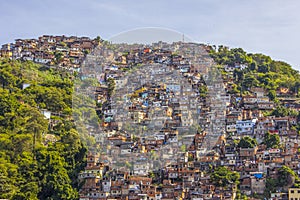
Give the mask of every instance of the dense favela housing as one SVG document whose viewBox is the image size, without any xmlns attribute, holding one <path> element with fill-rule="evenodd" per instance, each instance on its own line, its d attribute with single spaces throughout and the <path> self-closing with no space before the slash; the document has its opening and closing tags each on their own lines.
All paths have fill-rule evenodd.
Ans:
<svg viewBox="0 0 300 200">
<path fill-rule="evenodd" d="M 71 115 L 76 125 L 81 124 L 89 131 L 82 140 L 89 138 L 85 167 L 78 174 L 79 200 L 130 199 L 134 200 L 143 199 L 156 200 L 187 199 L 202 200 L 215 199 L 270 199 L 275 200 L 286 199 L 295 200 L 300 199 L 300 166 L 299 162 L 300 154 L 299 139 L 300 129 L 299 120 L 300 100 L 299 96 L 300 74 L 286 63 L 273 60 L 269 57 L 261 54 L 248 54 L 239 48 L 233 50 L 223 46 L 217 47 L 193 43 L 175 42 L 171 44 L 159 42 L 150 45 L 138 44 L 113 44 L 98 38 L 55 36 L 42 36 L 37 39 L 18 39 L 13 43 L 3 45 L 1 49 L 1 57 L 15 60 L 30 61 L 49 67 L 69 70 L 81 83 L 74 84 L 75 98 L 83 96 L 93 99 L 79 104 L 91 110 Z M 53 127 L 56 119 L 49 117 L 49 122 Z"/>
<path fill-rule="evenodd" d="M 100 38 L 91 39 L 87 37 L 79 37 L 73 36 L 69 37 L 63 36 L 58 36 L 44 35 L 36 39 L 16 39 L 14 43 L 9 43 L 2 46 L 0 53 L 1 57 L 6 57 L 14 59 L 19 59 L 25 61 L 33 61 L 37 63 L 49 65 L 54 66 L 65 67 L 71 70 L 75 70 L 78 69 L 86 54 L 87 54 L 100 43 Z"/>
</svg>

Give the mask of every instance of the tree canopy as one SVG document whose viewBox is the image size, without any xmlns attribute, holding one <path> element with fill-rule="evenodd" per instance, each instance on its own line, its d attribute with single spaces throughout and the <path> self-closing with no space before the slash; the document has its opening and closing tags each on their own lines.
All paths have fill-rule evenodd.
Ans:
<svg viewBox="0 0 300 200">
<path fill-rule="evenodd" d="M 268 131 L 264 136 L 263 142 L 267 147 L 268 148 L 279 148 L 280 144 L 280 137 L 276 134 L 270 134 Z"/>
<path fill-rule="evenodd" d="M 71 118 L 71 114 L 73 84 L 70 80 L 70 74 L 38 65 L 31 62 L 26 62 L 14 61 L 2 59 L 0 62 L 0 130 L 0 198 L 7 199 L 78 199 L 78 189 L 77 174 L 85 165 L 85 158 L 86 148 L 80 139 L 79 135 Z M 42 113 L 42 109 L 53 112 L 55 119 L 50 127 L 49 121 Z M 23 88 L 23 84 L 27 84 L 28 88 Z M 55 138 L 51 140 L 48 138 Z"/>
<path fill-rule="evenodd" d="M 240 176 L 238 172 L 232 171 L 227 168 L 223 166 L 220 166 L 211 173 L 210 178 L 214 185 L 221 187 L 225 187 L 231 184 L 238 184 Z"/>
<path fill-rule="evenodd" d="M 252 87 L 261 87 L 271 92 L 269 93 L 272 100 L 275 98 L 274 93 L 279 87 L 283 87 L 287 88 L 292 92 L 299 96 L 300 76 L 299 72 L 291 67 L 292 66 L 284 62 L 272 60 L 270 57 L 262 54 L 258 54 L 246 53 L 243 49 L 239 48 L 230 48 L 223 46 L 219 46 L 217 49 L 211 48 L 210 55 L 218 65 L 226 65 L 234 67 L 236 66 L 245 65 L 248 67 L 244 68 L 240 68 L 238 67 L 234 70 L 233 75 L 238 85 L 238 88 L 242 89 L 242 92 Z"/>
<path fill-rule="evenodd" d="M 248 136 L 243 137 L 240 141 L 239 140 L 238 147 L 243 148 L 252 148 L 256 146 L 257 146 L 257 142 L 256 139 L 253 138 Z"/>
</svg>

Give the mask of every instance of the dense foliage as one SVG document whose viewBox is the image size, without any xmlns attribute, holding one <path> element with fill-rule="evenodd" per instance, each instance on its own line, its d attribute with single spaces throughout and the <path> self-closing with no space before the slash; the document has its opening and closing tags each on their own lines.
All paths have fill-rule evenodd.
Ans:
<svg viewBox="0 0 300 200">
<path fill-rule="evenodd" d="M 257 143 L 256 139 L 252 138 L 248 136 L 243 137 L 240 141 L 239 140 L 238 147 L 243 148 L 254 148 L 256 145 L 257 147 Z"/>
<path fill-rule="evenodd" d="M 268 132 L 264 135 L 264 139 L 263 142 L 266 146 L 268 148 L 279 148 L 280 142 L 280 137 L 276 134 L 271 134 Z"/>
<path fill-rule="evenodd" d="M 78 173 L 85 165 L 85 157 L 86 149 L 82 143 L 71 117 L 72 95 L 73 87 L 72 76 L 68 73 L 45 67 L 29 62 L 23 62 L 7 60 L 0 60 L 0 152 L 0 198 L 15 199 L 74 199 L 78 198 L 78 184 L 77 179 Z M 50 120 L 45 118 L 41 111 L 46 110 L 53 112 Z M 30 87 L 23 88 L 24 84 Z"/>
<path fill-rule="evenodd" d="M 249 67 L 243 68 L 236 68 L 233 73 L 233 77 L 236 79 L 235 83 L 237 84 L 236 91 L 242 93 L 246 91 L 252 87 L 261 87 L 267 90 L 270 98 L 274 100 L 276 95 L 275 91 L 280 87 L 288 88 L 290 92 L 292 92 L 299 96 L 300 79 L 300 75 L 298 71 L 293 69 L 290 65 L 284 62 L 272 60 L 270 57 L 262 54 L 255 54 L 247 53 L 241 48 L 236 48 L 230 49 L 224 46 L 220 46 L 217 48 L 211 48 L 210 54 L 217 64 L 222 65 L 222 66 L 226 65 L 234 67 L 240 65 L 246 65 Z"/>
<path fill-rule="evenodd" d="M 215 186 L 221 187 L 225 187 L 231 184 L 236 184 L 236 186 L 239 182 L 240 175 L 238 172 L 232 171 L 229 169 L 223 166 L 220 166 L 213 171 L 210 176 L 211 181 L 213 182 Z"/>
<path fill-rule="evenodd" d="M 277 190 L 283 189 L 286 190 L 290 187 L 294 187 L 299 188 L 300 186 L 299 182 L 300 182 L 298 175 L 289 167 L 284 165 L 278 169 L 278 178 L 267 178 L 266 181 L 265 197 L 270 197 L 270 193 L 274 192 Z"/>
</svg>

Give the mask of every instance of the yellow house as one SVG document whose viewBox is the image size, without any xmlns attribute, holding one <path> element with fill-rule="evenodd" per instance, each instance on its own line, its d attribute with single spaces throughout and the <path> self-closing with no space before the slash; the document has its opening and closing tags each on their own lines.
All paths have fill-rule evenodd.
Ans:
<svg viewBox="0 0 300 200">
<path fill-rule="evenodd" d="M 288 199 L 291 200 L 300 200 L 300 188 L 289 188 L 288 195 Z"/>
<path fill-rule="evenodd" d="M 0 51 L 1 57 L 7 57 L 11 58 L 12 56 L 12 51 L 11 44 L 10 43 L 2 45 L 2 47 Z"/>
<path fill-rule="evenodd" d="M 12 56 L 12 51 L 8 50 L 0 50 L 0 53 L 1 57 L 11 58 Z"/>
</svg>

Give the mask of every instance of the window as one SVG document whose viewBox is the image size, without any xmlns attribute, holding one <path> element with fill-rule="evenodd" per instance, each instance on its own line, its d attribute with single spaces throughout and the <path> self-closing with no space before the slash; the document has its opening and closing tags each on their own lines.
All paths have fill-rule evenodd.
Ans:
<svg viewBox="0 0 300 200">
<path fill-rule="evenodd" d="M 294 193 L 294 190 L 291 190 L 291 193 Z"/>
</svg>

